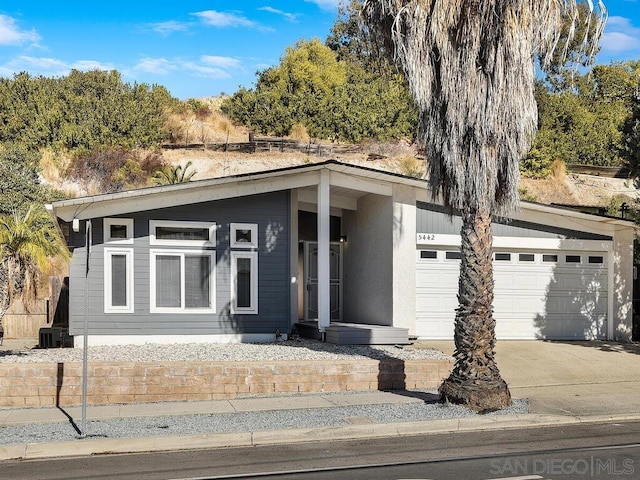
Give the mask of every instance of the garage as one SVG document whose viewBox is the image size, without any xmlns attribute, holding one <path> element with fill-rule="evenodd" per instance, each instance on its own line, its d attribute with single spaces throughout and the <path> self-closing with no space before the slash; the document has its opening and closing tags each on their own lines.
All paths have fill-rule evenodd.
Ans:
<svg viewBox="0 0 640 480">
<path fill-rule="evenodd" d="M 592 242 L 600 249 L 584 250 L 584 242 L 575 242 L 573 249 L 509 248 L 499 246 L 508 244 L 497 237 L 494 241 L 494 314 L 496 321 L 496 337 L 502 339 L 604 339 L 607 335 L 608 289 L 608 252 L 603 247 L 607 242 Z M 442 339 L 453 339 L 455 309 L 457 305 L 457 295 L 460 259 L 460 252 L 456 246 L 418 245 L 416 253 L 416 333 L 419 338 Z M 527 240 L 522 238 L 515 243 L 526 244 Z M 564 244 L 569 247 L 572 242 L 565 240 Z"/>
</svg>

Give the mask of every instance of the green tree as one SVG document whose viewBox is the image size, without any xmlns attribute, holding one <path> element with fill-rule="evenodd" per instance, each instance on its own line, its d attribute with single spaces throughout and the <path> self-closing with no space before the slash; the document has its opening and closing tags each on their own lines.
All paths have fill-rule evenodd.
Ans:
<svg viewBox="0 0 640 480">
<path fill-rule="evenodd" d="M 519 160 L 529 151 L 537 123 L 534 90 L 534 55 L 539 53 L 545 66 L 552 60 L 559 27 L 568 21 L 577 22 L 577 0 L 484 1 L 454 0 L 445 3 L 434 0 L 368 0 L 365 4 L 365 17 L 372 30 L 379 31 L 402 65 L 419 112 L 419 142 L 425 149 L 429 164 L 429 180 L 434 197 L 440 194 L 446 206 L 461 213 L 461 263 L 455 325 L 455 363 L 452 373 L 439 388 L 442 399 L 481 411 L 500 408 L 512 403 L 508 386 L 501 376 L 495 360 L 495 320 L 493 316 L 492 219 L 494 213 L 507 213 L 518 205 Z"/>
<path fill-rule="evenodd" d="M 309 133 L 314 137 L 358 143 L 368 139 L 386 141 L 403 138 L 413 138 L 417 119 L 417 114 L 404 81 L 400 74 L 390 75 L 380 75 L 366 71 L 358 64 L 351 64 L 348 75 L 348 82 L 336 89 L 335 93 L 329 97 L 309 127 Z"/>
<path fill-rule="evenodd" d="M 633 94 L 638 83 L 639 71 L 633 61 L 621 64 L 600 65 L 593 68 L 590 74 L 574 77 L 575 88 L 563 90 L 551 90 L 539 81 L 535 89 L 539 115 L 539 128 L 534 144 L 538 159 L 547 164 L 558 158 L 568 164 L 607 165 L 620 165 L 624 162 L 621 153 L 624 123 L 631 110 Z"/>
<path fill-rule="evenodd" d="M 309 41 L 301 41 L 288 48 L 279 65 L 259 72 L 255 90 L 242 88 L 222 103 L 221 110 L 235 121 L 255 130 L 280 136 L 289 135 L 294 125 L 303 125 L 311 137 L 352 142 L 360 142 L 368 137 L 382 140 L 413 137 L 417 117 L 412 101 L 402 76 L 389 70 L 368 70 L 355 54 L 337 53 L 316 39 Z"/>
<path fill-rule="evenodd" d="M 320 114 L 323 103 L 327 101 L 338 87 L 346 83 L 347 79 L 346 65 L 337 61 L 334 53 L 317 39 L 307 41 L 302 40 L 287 49 L 278 66 L 269 68 L 258 73 L 258 80 L 254 91 L 243 89 L 223 102 L 220 109 L 233 119 L 263 132 L 278 135 L 287 135 L 295 123 L 301 123 L 311 129 L 314 118 Z"/>
<path fill-rule="evenodd" d="M 32 203 L 41 203 L 59 198 L 61 194 L 41 184 L 39 176 L 38 157 L 37 152 L 28 152 L 16 147 L 0 145 L 0 214 L 10 214 L 14 212 L 24 213 L 25 209 Z"/>
<path fill-rule="evenodd" d="M 555 48 L 550 52 L 544 51 L 539 54 L 544 55 L 550 53 L 551 57 L 546 63 L 545 75 L 546 83 L 555 91 L 564 91 L 574 89 L 576 82 L 577 66 L 587 67 L 592 65 L 594 59 L 599 50 L 599 44 L 593 40 L 599 38 L 605 23 L 590 21 L 592 14 L 587 2 L 577 3 L 577 7 L 573 12 L 577 17 L 565 16 L 558 31 L 558 42 L 559 48 Z"/>
<path fill-rule="evenodd" d="M 25 305 L 37 297 L 38 278 L 51 270 L 53 257 L 57 257 L 65 260 L 69 260 L 69 252 L 47 213 L 42 205 L 30 204 L 25 213 L 17 213 L 0 215 L 0 323 L 7 309 L 16 298 L 20 298 Z"/>
<path fill-rule="evenodd" d="M 57 78 L 33 77 L 24 72 L 14 75 L 13 79 L 0 79 L 0 143 L 14 143 L 30 151 L 50 147 L 67 150 L 103 148 L 115 146 L 136 147 L 147 147 L 158 145 L 162 139 L 161 127 L 168 112 L 177 108 L 178 101 L 172 98 L 164 87 L 141 84 L 127 84 L 122 81 L 119 73 L 96 70 L 88 72 L 73 70 L 68 76 Z"/>
<path fill-rule="evenodd" d="M 638 92 L 634 100 L 631 113 L 625 122 L 623 130 L 624 137 L 623 146 L 621 152 L 626 163 L 630 169 L 632 177 L 636 179 L 640 178 L 640 82 L 638 88 Z"/>
<path fill-rule="evenodd" d="M 358 65 L 367 71 L 381 76 L 397 74 L 399 70 L 393 59 L 393 55 L 389 51 L 381 37 L 372 32 L 363 21 L 362 11 L 363 7 L 363 0 L 350 0 L 339 5 L 337 18 L 325 42 L 328 47 L 335 52 L 339 61 L 343 61 L 350 65 Z"/>
</svg>

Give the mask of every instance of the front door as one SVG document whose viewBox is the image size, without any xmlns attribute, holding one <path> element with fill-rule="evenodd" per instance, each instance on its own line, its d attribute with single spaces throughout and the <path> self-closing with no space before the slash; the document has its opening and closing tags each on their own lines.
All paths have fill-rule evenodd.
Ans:
<svg viewBox="0 0 640 480">
<path fill-rule="evenodd" d="M 318 320 L 318 246 L 317 242 L 303 242 L 304 248 L 304 320 Z M 330 263 L 330 319 L 339 322 L 342 318 L 342 245 L 339 243 L 331 243 L 329 259 Z"/>
</svg>

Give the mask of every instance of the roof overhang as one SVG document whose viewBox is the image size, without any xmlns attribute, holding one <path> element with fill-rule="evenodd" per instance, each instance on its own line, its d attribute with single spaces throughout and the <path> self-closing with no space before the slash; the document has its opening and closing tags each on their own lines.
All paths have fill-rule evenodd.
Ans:
<svg viewBox="0 0 640 480">
<path fill-rule="evenodd" d="M 152 187 L 107 194 L 57 201 L 47 206 L 52 216 L 65 222 L 129 214 L 135 212 L 151 210 L 285 190 L 298 189 L 299 201 L 313 204 L 316 200 L 316 187 L 320 182 L 321 170 L 330 171 L 331 207 L 354 210 L 357 206 L 357 200 L 361 195 L 372 194 L 391 196 L 395 184 L 417 188 L 417 200 L 433 203 L 426 180 L 332 160 L 324 162 L 217 178 L 207 179 L 178 184 Z M 632 221 L 583 213 L 575 210 L 528 202 L 521 202 L 520 209 L 508 216 L 513 219 L 599 233 L 604 232 L 610 233 L 620 228 L 637 228 Z"/>
<path fill-rule="evenodd" d="M 320 181 L 320 172 L 324 169 L 329 170 L 332 201 L 332 206 L 340 208 L 354 209 L 359 196 L 372 193 L 391 197 L 394 183 L 400 183 L 422 188 L 427 188 L 426 181 L 387 172 L 330 160 L 325 162 L 239 175 L 194 181 L 186 183 L 145 188 L 114 193 L 83 197 L 53 202 L 47 207 L 54 217 L 66 222 L 118 215 L 182 205 L 186 205 L 237 197 L 299 188 L 304 201 L 312 201 L 315 187 Z"/>
</svg>

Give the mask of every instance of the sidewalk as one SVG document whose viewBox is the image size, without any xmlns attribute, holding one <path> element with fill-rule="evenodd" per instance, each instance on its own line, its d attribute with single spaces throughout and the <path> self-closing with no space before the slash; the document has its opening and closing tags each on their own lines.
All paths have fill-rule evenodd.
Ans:
<svg viewBox="0 0 640 480">
<path fill-rule="evenodd" d="M 536 427 L 585 423 L 640 421 L 640 350 L 634 345 L 622 346 L 604 343 L 498 342 L 497 355 L 500 368 L 511 389 L 514 398 L 528 398 L 531 413 L 503 415 L 477 415 L 454 418 L 417 421 L 375 421 L 363 414 L 346 416 L 340 424 L 307 426 L 281 428 L 277 423 L 259 430 L 240 425 L 232 432 L 169 436 L 151 436 L 132 438 L 87 438 L 67 442 L 0 445 L 0 460 L 86 455 L 102 453 L 124 453 L 173 450 L 183 448 L 210 448 L 338 440 L 392 436 L 447 433 L 477 430 Z M 87 420 L 130 419 L 145 417 L 158 418 L 193 414 L 216 415 L 251 413 L 267 418 L 275 412 L 293 419 L 304 416 L 302 412 L 352 411 L 349 407 L 377 406 L 389 410 L 433 402 L 436 398 L 435 393 L 373 391 L 359 393 L 294 395 L 199 402 L 96 406 L 87 407 Z M 0 427 L 56 422 L 81 424 L 81 407 L 70 407 L 63 410 L 54 408 L 0 409 Z M 446 352 L 452 346 L 444 342 L 428 342 L 430 347 L 437 347 Z"/>
<path fill-rule="evenodd" d="M 640 419 L 640 414 L 602 415 L 580 416 L 545 414 L 518 414 L 514 415 L 478 415 L 467 417 L 407 422 L 374 423 L 365 417 L 344 418 L 346 425 L 265 430 L 242 430 L 226 433 L 126 438 L 86 438 L 73 441 L 50 443 L 28 443 L 13 445 L 0 445 L 0 460 L 45 458 L 113 453 L 124 453 L 248 446 L 399 436 L 450 433 L 469 431 L 565 425 L 589 422 L 619 422 Z M 369 405 L 382 405 L 390 408 L 395 405 L 424 403 L 425 399 L 400 393 L 375 392 L 257 398 L 202 402 L 148 404 L 144 405 L 120 405 L 87 407 L 88 420 L 126 419 L 136 417 L 153 417 L 157 419 L 168 416 L 181 415 L 253 412 L 264 413 L 278 411 L 294 416 L 299 410 Z M 69 416 L 79 426 L 81 419 L 81 408 L 76 407 L 63 410 L 52 408 L 24 409 L 0 409 L 0 427 L 53 422 L 69 422 Z"/>
</svg>

